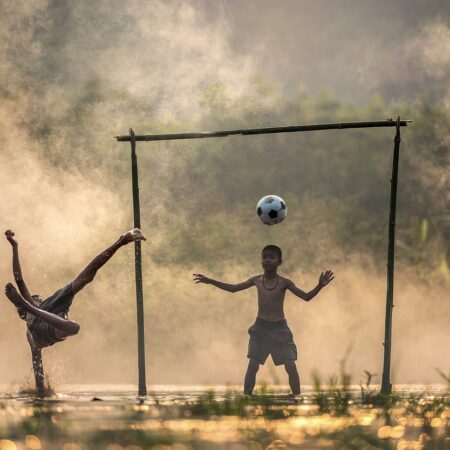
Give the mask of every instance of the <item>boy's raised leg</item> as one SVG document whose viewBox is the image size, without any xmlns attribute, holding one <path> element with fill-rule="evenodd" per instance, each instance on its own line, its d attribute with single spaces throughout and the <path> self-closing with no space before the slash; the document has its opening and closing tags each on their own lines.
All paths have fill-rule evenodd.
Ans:
<svg viewBox="0 0 450 450">
<path fill-rule="evenodd" d="M 142 240 L 146 240 L 140 229 L 136 228 L 122 235 L 117 241 L 93 259 L 88 265 L 78 276 L 72 283 L 72 289 L 74 294 L 78 293 L 82 289 L 93 280 L 97 272 L 115 253 L 119 248 L 132 242 Z"/>
<path fill-rule="evenodd" d="M 253 390 L 256 382 L 256 375 L 259 369 L 259 362 L 251 358 L 249 358 L 249 362 L 244 381 L 244 394 L 251 395 L 252 395 Z"/>
<path fill-rule="evenodd" d="M 289 379 L 289 384 L 292 391 L 293 395 L 299 395 L 301 391 L 300 390 L 300 380 L 298 372 L 295 361 L 290 361 L 284 364 L 286 372 L 288 373 Z"/>
</svg>

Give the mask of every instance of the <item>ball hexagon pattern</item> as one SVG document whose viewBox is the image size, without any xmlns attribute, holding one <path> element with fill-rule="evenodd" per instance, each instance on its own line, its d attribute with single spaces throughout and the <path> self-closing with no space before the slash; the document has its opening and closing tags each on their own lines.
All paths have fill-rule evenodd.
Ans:
<svg viewBox="0 0 450 450">
<path fill-rule="evenodd" d="M 259 200 L 256 207 L 256 211 L 259 218 L 263 224 L 272 226 L 280 223 L 286 218 L 287 212 L 287 207 L 285 201 L 281 197 L 274 195 L 267 195 Z"/>
</svg>

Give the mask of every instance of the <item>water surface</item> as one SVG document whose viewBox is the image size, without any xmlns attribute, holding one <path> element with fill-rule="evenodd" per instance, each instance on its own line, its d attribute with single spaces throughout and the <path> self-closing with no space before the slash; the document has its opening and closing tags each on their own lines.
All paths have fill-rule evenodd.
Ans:
<svg viewBox="0 0 450 450">
<path fill-rule="evenodd" d="M 220 449 L 239 450 L 323 448 L 412 449 L 430 448 L 439 449 L 450 448 L 449 425 L 450 416 L 449 391 L 445 385 L 396 385 L 393 397 L 383 398 L 378 397 L 378 386 L 363 387 L 359 386 L 303 386 L 304 395 L 297 399 L 290 399 L 288 386 L 268 386 L 258 391 L 255 397 L 242 396 L 240 386 L 152 386 L 146 398 L 137 398 L 135 386 L 119 385 L 60 386 L 56 395 L 42 400 L 9 391 L 3 387 L 0 402 L 0 450 L 41 449 L 85 450 L 90 449 L 121 450 L 153 449 L 158 450 Z"/>
</svg>

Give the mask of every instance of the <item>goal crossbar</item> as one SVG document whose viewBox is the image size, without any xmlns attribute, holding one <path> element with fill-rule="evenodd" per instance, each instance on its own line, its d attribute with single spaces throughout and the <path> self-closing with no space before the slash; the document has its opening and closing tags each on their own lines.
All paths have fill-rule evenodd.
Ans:
<svg viewBox="0 0 450 450">
<path fill-rule="evenodd" d="M 383 121 L 370 121 L 350 122 L 332 123 L 305 125 L 299 125 L 279 127 L 273 127 L 246 129 L 227 130 L 206 132 L 186 133 L 159 134 L 149 135 L 134 135 L 134 141 L 157 141 L 172 140 L 195 139 L 208 138 L 225 137 L 235 135 L 247 135 L 268 134 L 325 130 L 341 129 L 364 128 L 389 127 L 396 127 L 397 121 L 392 119 L 388 119 Z M 126 141 L 130 142 L 132 139 L 131 135 L 123 135 L 114 137 L 119 141 Z M 407 126 L 413 120 L 400 120 L 399 125 L 403 127 Z"/>
</svg>

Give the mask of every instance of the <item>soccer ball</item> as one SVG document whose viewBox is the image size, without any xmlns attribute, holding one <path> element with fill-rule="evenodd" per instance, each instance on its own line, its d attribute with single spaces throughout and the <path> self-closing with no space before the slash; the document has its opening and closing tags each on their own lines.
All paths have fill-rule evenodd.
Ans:
<svg viewBox="0 0 450 450">
<path fill-rule="evenodd" d="M 260 199 L 256 207 L 256 211 L 259 218 L 264 224 L 269 225 L 275 225 L 280 223 L 286 218 L 287 212 L 287 208 L 286 204 L 282 198 L 278 196 L 274 195 L 269 195 Z"/>
</svg>

